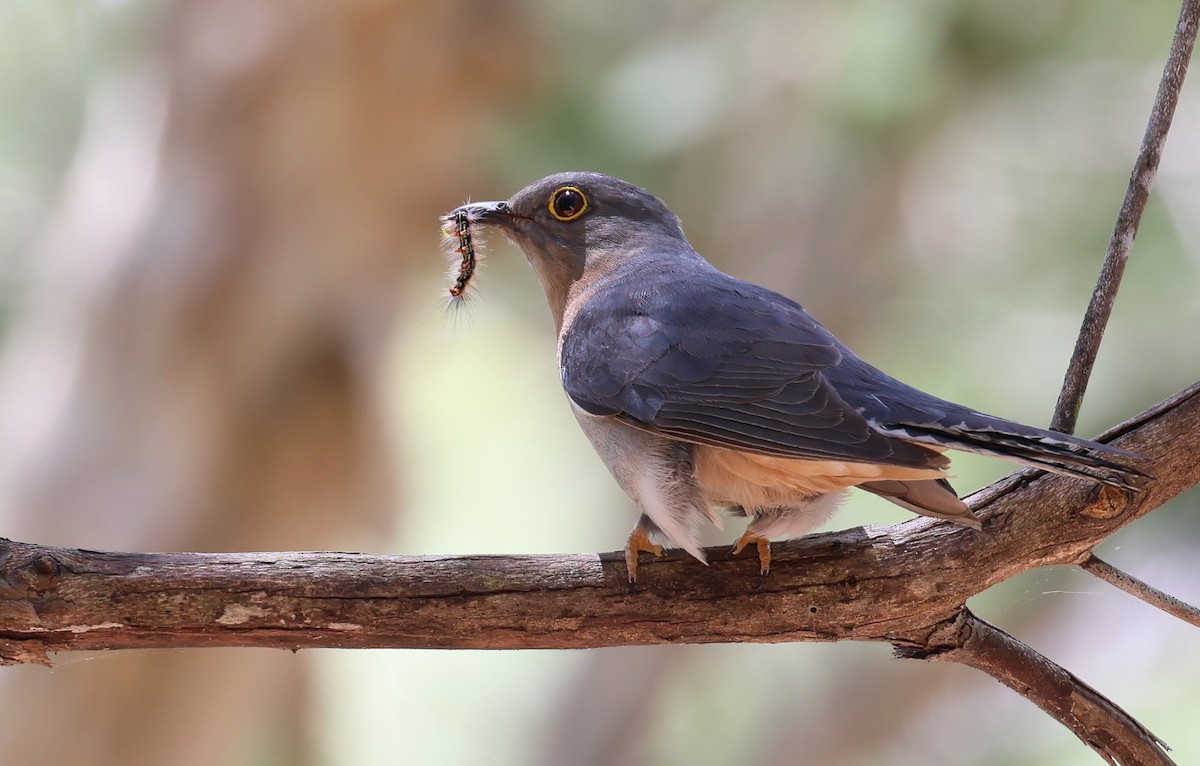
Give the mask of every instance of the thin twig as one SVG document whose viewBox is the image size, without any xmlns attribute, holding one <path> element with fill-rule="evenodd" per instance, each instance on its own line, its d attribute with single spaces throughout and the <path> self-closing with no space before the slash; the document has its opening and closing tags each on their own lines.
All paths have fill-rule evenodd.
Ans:
<svg viewBox="0 0 1200 766">
<path fill-rule="evenodd" d="M 1195 42 L 1200 11 L 1200 0 L 1184 0 L 1172 44 L 1142 143 L 1091 300 L 1086 312 L 1051 423 L 1051 429 L 1067 433 L 1074 433 L 1081 404 L 1139 224 L 1156 174 Z"/>
<path fill-rule="evenodd" d="M 1171 766 L 1175 762 L 1165 753 L 1169 749 L 1163 741 L 1117 705 L 1073 674 L 1002 630 L 981 619 L 965 608 L 954 619 L 944 623 L 926 647 L 916 649 L 905 646 L 896 646 L 896 656 L 955 662 L 981 670 L 1031 700 L 1069 729 L 1110 764 L 1149 766 Z"/>
<path fill-rule="evenodd" d="M 1092 554 L 1080 565 L 1083 570 L 1104 581 L 1155 607 L 1197 627 L 1200 627 L 1200 609 L 1162 591 L 1118 569 Z"/>
</svg>

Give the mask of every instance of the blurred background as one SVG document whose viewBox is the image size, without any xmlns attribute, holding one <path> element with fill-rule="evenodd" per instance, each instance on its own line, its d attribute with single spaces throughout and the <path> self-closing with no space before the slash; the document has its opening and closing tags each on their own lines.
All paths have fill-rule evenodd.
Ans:
<svg viewBox="0 0 1200 766">
<path fill-rule="evenodd" d="M 604 551 L 620 548 L 636 516 L 574 424 L 558 384 L 550 313 L 522 255 L 496 240 L 467 310 L 448 311 L 437 216 L 468 199 L 500 199 L 553 170 L 586 169 L 616 174 L 656 192 L 681 216 L 691 241 L 719 267 L 797 298 L 863 357 L 916 386 L 1003 416 L 1047 424 L 1144 126 L 1179 8 L 1174 3 L 877 1 L 631 3 L 359 0 L 3 0 L 0 24 L 0 535 L 33 542 L 129 550 L 349 549 L 416 554 Z M 11 763 L 168 764 L 1095 764 L 1096 756 L 1032 704 L 968 668 L 891 660 L 887 646 L 795 644 L 504 652 L 191 650 L 59 655 L 56 667 L 0 670 L 0 749 Z M 1193 383 L 1200 365 L 1200 98 L 1194 81 L 1185 92 L 1079 424 L 1088 437 Z M 1179 763 L 1200 762 L 1200 634 L 1079 572 L 1036 570 L 977 597 L 971 606 L 1111 696 L 1173 746 Z M 1194 603 L 1200 600 L 1198 497 L 1195 491 L 1124 530 L 1101 549 L 1108 560 Z M 905 512 L 857 493 L 834 526 L 895 523 Z M 969 456 L 956 459 L 957 487 L 965 493 L 1006 474 L 1011 465 Z"/>
</svg>

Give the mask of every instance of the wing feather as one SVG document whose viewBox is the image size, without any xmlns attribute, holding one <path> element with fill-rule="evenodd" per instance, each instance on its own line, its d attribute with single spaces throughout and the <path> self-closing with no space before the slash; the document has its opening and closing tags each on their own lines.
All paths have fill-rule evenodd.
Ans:
<svg viewBox="0 0 1200 766">
<path fill-rule="evenodd" d="M 1142 472 L 1110 459 L 1137 457 L 1114 447 L 997 418 L 945 401 L 895 380 L 855 356 L 793 300 L 724 274 L 692 254 L 685 269 L 672 267 L 670 259 L 659 259 L 657 270 L 643 267 L 613 278 L 584 304 L 565 331 L 560 346 L 560 369 L 565 390 L 577 406 L 594 415 L 618 417 L 635 426 L 683 440 L 780 457 L 841 460 L 923 468 L 945 468 L 949 463 L 939 450 L 951 447 L 1005 458 L 1130 489 Z"/>
<path fill-rule="evenodd" d="M 856 461 L 916 467 L 944 467 L 947 460 L 936 451 L 881 432 L 842 399 L 824 374 L 843 360 L 843 350 L 834 337 L 796 303 L 767 290 L 740 281 L 709 268 L 683 281 L 666 277 L 616 279 L 589 299 L 565 332 L 560 350 L 561 375 L 569 397 L 591 414 L 619 417 L 634 425 L 685 440 L 775 456 Z"/>
</svg>

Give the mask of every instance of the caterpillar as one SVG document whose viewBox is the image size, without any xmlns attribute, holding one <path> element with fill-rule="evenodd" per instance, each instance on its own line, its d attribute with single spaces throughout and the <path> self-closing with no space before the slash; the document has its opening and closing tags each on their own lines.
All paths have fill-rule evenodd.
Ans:
<svg viewBox="0 0 1200 766">
<path fill-rule="evenodd" d="M 443 216 L 443 238 L 449 253 L 462 256 L 456 269 L 452 266 L 450 275 L 453 282 L 447 290 L 453 301 L 462 300 L 478 266 L 477 250 L 472 237 L 471 222 L 467 211 L 463 207 Z"/>
</svg>

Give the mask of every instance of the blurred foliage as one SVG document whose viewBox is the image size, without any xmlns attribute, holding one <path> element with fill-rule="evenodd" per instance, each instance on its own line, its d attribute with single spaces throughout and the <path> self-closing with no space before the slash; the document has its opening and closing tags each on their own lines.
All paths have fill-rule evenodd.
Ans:
<svg viewBox="0 0 1200 766">
<path fill-rule="evenodd" d="M 474 121 L 475 173 L 462 179 L 461 197 L 501 198 L 550 171 L 591 168 L 628 178 L 667 200 L 698 249 L 725 270 L 795 297 L 868 360 L 915 385 L 990 412 L 1034 423 L 1047 422 L 1141 134 L 1178 9 L 1170 3 L 988 2 L 668 2 L 611 4 L 528 0 L 520 5 L 527 47 L 520 91 L 500 112 L 463 110 Z M 375 548 L 421 554 L 606 550 L 620 546 L 635 515 L 578 431 L 562 397 L 554 364 L 552 328 L 537 284 L 513 247 L 492 241 L 480 298 L 461 316 L 446 317 L 436 297 L 443 288 L 434 221 L 412 250 L 430 255 L 408 275 L 389 377 L 404 489 L 401 531 Z M 625 701 L 637 715 L 617 730 L 620 763 L 882 763 L 1091 764 L 1095 756 L 1052 721 L 989 679 L 955 668 L 891 662 L 881 646 L 679 647 L 660 683 Z M 318 706 L 310 715 L 321 764 L 380 762 L 495 764 L 538 762 L 546 742 L 591 722 L 567 713 L 589 666 L 619 667 L 649 648 L 586 653 L 321 652 Z M 140 65 L 165 3 L 8 0 L 0 8 L 0 284 L 5 312 L 22 301 L 22 256 L 49 215 L 69 164 L 88 92 Z M 1200 230 L 1200 107 L 1192 87 L 1185 94 L 1084 409 L 1079 432 L 1093 434 L 1192 383 L 1200 366 Z M 1200 681 L 1195 633 L 1077 573 L 1038 571 L 981 595 L 972 606 L 1103 690 L 1171 743 L 1181 764 L 1200 758 L 1195 689 Z M 1194 561 L 1200 503 L 1194 492 L 1117 535 L 1105 555 L 1194 603 L 1200 596 Z M 885 524 L 907 517 L 889 504 L 856 494 L 833 525 Z M 1012 469 L 996 460 L 956 457 L 959 490 L 969 491 Z M 427 200 L 447 210 L 460 199 Z"/>
</svg>

